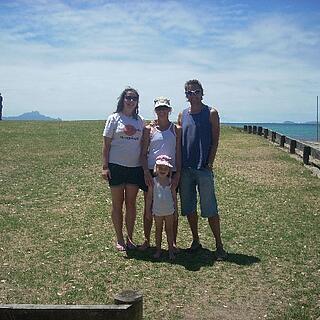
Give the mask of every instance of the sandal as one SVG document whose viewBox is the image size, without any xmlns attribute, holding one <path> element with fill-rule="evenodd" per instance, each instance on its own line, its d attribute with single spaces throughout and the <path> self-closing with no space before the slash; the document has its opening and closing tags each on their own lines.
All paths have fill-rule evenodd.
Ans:
<svg viewBox="0 0 320 320">
<path fill-rule="evenodd" d="M 117 251 L 122 252 L 126 251 L 126 249 L 125 245 L 121 245 L 121 244 L 117 242 L 116 245 L 116 247 Z"/>
<path fill-rule="evenodd" d="M 149 248 L 150 248 L 149 242 L 145 241 L 141 246 L 139 246 L 138 250 L 140 251 L 144 251 L 148 249 Z"/>
<path fill-rule="evenodd" d="M 127 249 L 129 250 L 133 250 L 137 248 L 137 247 L 131 240 L 127 239 L 126 246 Z"/>
</svg>

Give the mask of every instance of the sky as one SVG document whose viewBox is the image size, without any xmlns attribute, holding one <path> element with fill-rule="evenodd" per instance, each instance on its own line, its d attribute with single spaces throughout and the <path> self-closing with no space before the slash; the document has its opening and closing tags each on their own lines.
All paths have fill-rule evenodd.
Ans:
<svg viewBox="0 0 320 320">
<path fill-rule="evenodd" d="M 170 97 L 173 108 L 170 120 L 176 120 L 178 113 L 188 106 L 184 93 L 184 83 L 190 79 L 199 79 L 204 89 L 203 103 L 217 108 L 222 122 L 276 122 L 289 121 L 302 122 L 316 120 L 316 103 L 320 90 L 320 0 L 238 0 L 186 0 L 182 1 L 94 0 L 0 0 L 0 91 L 4 99 L 4 116 L 11 116 L 33 111 L 64 120 L 83 120 L 106 119 L 108 115 L 115 111 L 118 97 L 127 86 L 137 89 L 140 95 L 139 112 L 146 119 L 154 119 L 153 99 L 158 96 Z"/>
</svg>

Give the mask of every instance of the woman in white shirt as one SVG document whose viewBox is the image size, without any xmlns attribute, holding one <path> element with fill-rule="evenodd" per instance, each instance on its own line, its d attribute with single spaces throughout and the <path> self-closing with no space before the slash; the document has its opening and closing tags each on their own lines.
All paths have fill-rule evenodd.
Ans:
<svg viewBox="0 0 320 320">
<path fill-rule="evenodd" d="M 120 95 L 116 111 L 108 117 L 103 134 L 104 138 L 103 149 L 102 153 L 103 157 L 103 162 L 102 175 L 104 179 L 109 181 L 112 199 L 112 219 L 117 238 L 116 249 L 123 252 L 127 249 L 133 249 L 136 247 L 133 241 L 133 233 L 136 216 L 136 199 L 139 188 L 146 190 L 140 158 L 141 148 L 141 142 L 144 125 L 144 121 L 138 114 L 139 93 L 133 88 L 126 88 Z M 123 203 L 125 203 L 126 212 L 125 215 L 125 222 L 127 233 L 126 242 L 123 233 L 123 215 L 122 211 Z"/>
</svg>

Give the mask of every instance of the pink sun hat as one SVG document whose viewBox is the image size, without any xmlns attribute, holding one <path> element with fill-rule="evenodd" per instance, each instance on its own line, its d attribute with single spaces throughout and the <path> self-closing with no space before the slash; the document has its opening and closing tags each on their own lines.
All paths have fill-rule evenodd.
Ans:
<svg viewBox="0 0 320 320">
<path fill-rule="evenodd" d="M 171 163 L 170 164 L 171 159 L 172 158 L 166 155 L 159 155 L 158 157 L 157 155 L 156 161 L 156 165 L 164 165 L 170 167 L 168 168 L 172 168 L 173 167 Z"/>
</svg>

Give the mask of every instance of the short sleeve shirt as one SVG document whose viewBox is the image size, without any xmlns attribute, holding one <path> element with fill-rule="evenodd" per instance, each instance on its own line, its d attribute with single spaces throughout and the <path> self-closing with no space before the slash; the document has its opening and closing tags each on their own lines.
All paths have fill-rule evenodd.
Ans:
<svg viewBox="0 0 320 320">
<path fill-rule="evenodd" d="M 112 139 L 111 144 L 109 155 L 109 163 L 117 164 L 128 167 L 136 167 L 141 166 L 140 158 L 141 146 L 141 142 L 144 124 L 143 118 L 138 115 L 137 119 L 132 118 L 134 117 L 129 117 L 121 113 L 114 113 L 108 117 L 105 126 L 103 133 L 103 137 L 108 137 Z"/>
</svg>

